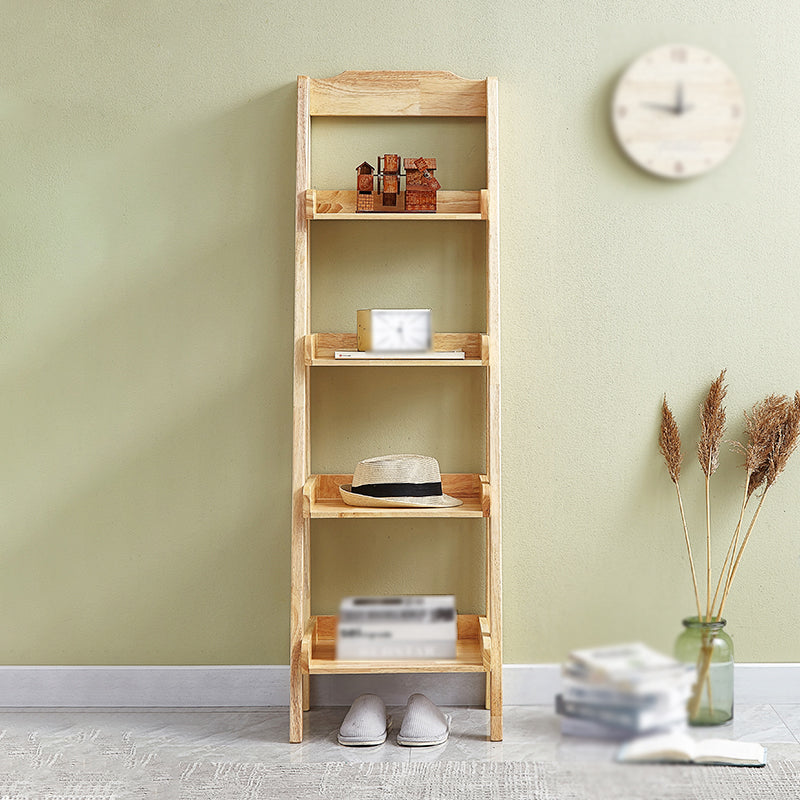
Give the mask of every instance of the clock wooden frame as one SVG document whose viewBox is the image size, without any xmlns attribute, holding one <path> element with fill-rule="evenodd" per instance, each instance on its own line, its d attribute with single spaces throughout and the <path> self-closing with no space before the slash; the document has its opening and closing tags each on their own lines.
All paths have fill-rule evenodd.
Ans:
<svg viewBox="0 0 800 800">
<path fill-rule="evenodd" d="M 744 104 L 741 90 L 733 73 L 721 59 L 700 48 L 683 44 L 667 44 L 644 53 L 627 68 L 617 83 L 612 102 L 612 125 L 620 147 L 635 164 L 652 174 L 673 179 L 689 178 L 705 173 L 721 164 L 731 153 L 740 135 L 744 117 Z"/>
</svg>

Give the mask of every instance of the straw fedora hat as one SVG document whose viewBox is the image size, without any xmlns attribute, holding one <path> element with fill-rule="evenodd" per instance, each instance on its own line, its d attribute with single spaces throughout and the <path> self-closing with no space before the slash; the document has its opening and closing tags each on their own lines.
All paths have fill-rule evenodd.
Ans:
<svg viewBox="0 0 800 800">
<path fill-rule="evenodd" d="M 450 507 L 462 505 L 462 500 L 443 494 L 439 464 L 435 458 L 419 455 L 402 454 L 376 457 L 360 461 L 355 470 L 352 484 L 339 485 L 340 495 L 345 503 L 356 506 L 383 507 Z"/>
</svg>

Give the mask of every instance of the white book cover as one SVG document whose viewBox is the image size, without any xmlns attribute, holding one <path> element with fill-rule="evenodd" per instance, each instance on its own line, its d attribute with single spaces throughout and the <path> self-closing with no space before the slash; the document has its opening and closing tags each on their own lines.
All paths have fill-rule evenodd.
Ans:
<svg viewBox="0 0 800 800">
<path fill-rule="evenodd" d="M 431 659 L 450 659 L 456 656 L 457 620 L 454 595 L 410 595 L 379 597 L 346 597 L 341 601 L 336 640 L 337 658 L 342 660 Z"/>
<path fill-rule="evenodd" d="M 653 649 L 642 643 L 631 643 L 603 647 L 575 650 L 570 653 L 570 660 L 584 668 L 606 674 L 614 674 L 671 669 L 682 666 L 677 660 Z"/>
<path fill-rule="evenodd" d="M 614 685 L 615 688 L 630 689 L 636 687 L 656 688 L 663 686 L 682 684 L 695 672 L 695 668 L 657 651 L 641 643 L 633 643 L 605 647 L 586 649 L 573 651 L 563 669 L 565 675 L 592 683 L 604 683 Z"/>
<path fill-rule="evenodd" d="M 692 669 L 686 671 L 677 679 L 663 681 L 640 682 L 626 688 L 617 686 L 613 684 L 593 682 L 571 676 L 567 674 L 562 675 L 562 694 L 565 700 L 580 702 L 640 708 L 670 705 L 689 698 L 695 681 L 696 671 Z"/>
<path fill-rule="evenodd" d="M 687 720 L 686 701 L 681 701 L 670 706 L 661 706 L 642 708 L 636 708 L 628 706 L 614 706 L 568 701 L 559 695 L 556 699 L 556 711 L 563 716 L 592 721 L 619 728 L 635 733 L 642 733 L 670 727 L 679 724 L 685 724 Z"/>
<path fill-rule="evenodd" d="M 409 596 L 365 597 L 346 597 L 340 602 L 339 615 L 340 622 L 391 622 L 416 624 L 422 622 L 455 621 L 456 611 L 454 595 L 413 595 Z"/>
<path fill-rule="evenodd" d="M 561 733 L 565 736 L 622 741 L 628 741 L 637 735 L 635 732 L 593 720 L 589 720 L 573 717 L 561 716 Z M 659 733 L 671 733 L 685 730 L 686 723 L 675 723 L 670 725 L 665 725 L 659 729 Z M 650 733 L 656 734 L 656 731 Z"/>
</svg>

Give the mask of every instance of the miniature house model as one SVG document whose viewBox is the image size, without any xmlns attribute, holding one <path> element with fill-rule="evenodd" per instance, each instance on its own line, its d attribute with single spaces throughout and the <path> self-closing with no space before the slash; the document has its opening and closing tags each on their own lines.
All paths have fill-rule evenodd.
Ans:
<svg viewBox="0 0 800 800">
<path fill-rule="evenodd" d="M 374 167 L 365 161 L 356 168 L 357 176 L 357 197 L 356 210 L 359 212 L 368 212 L 374 210 L 374 199 L 373 195 L 374 185 Z"/>
<path fill-rule="evenodd" d="M 382 192 L 382 202 L 383 206 L 396 206 L 398 195 L 400 191 L 400 157 L 396 154 L 387 154 L 382 157 L 384 159 L 378 158 L 378 172 L 379 192 Z"/>
<path fill-rule="evenodd" d="M 436 158 L 405 158 L 404 163 L 406 182 L 405 207 L 407 211 L 436 211 L 436 193 L 440 186 L 433 173 L 436 168 Z"/>
<path fill-rule="evenodd" d="M 356 169 L 357 177 L 356 212 L 394 211 L 421 212 L 435 212 L 437 208 L 437 190 L 441 187 L 433 174 L 436 168 L 436 159 L 428 157 L 405 158 L 401 160 L 397 154 L 387 154 L 378 157 L 378 167 L 377 171 L 367 162 L 362 162 Z M 405 191 L 401 193 L 401 181 L 405 177 Z M 377 193 L 375 183 L 377 177 Z"/>
</svg>

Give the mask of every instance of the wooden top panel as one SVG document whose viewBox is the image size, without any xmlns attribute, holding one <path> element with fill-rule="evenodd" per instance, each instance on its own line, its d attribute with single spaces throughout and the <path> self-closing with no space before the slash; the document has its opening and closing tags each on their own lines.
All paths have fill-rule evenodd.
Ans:
<svg viewBox="0 0 800 800">
<path fill-rule="evenodd" d="M 348 71 L 330 78 L 309 80 L 309 108 L 311 116 L 427 116 L 486 117 L 486 80 L 469 80 L 445 71 Z"/>
</svg>

